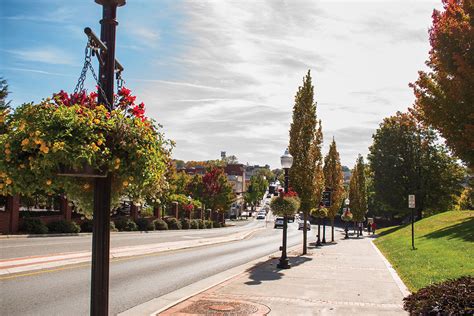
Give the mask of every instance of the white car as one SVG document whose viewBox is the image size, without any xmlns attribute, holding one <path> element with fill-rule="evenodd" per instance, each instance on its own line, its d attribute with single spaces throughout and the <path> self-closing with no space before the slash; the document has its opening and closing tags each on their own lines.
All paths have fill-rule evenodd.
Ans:
<svg viewBox="0 0 474 316">
<path fill-rule="evenodd" d="M 259 220 L 265 219 L 266 215 L 264 214 L 259 213 L 258 215 L 257 213 L 256 219 Z"/>
<path fill-rule="evenodd" d="M 304 225 L 304 221 L 300 221 L 298 224 L 298 228 L 299 230 L 303 230 Z M 311 230 L 311 225 L 309 221 L 306 221 L 306 228 L 308 231 Z"/>
</svg>

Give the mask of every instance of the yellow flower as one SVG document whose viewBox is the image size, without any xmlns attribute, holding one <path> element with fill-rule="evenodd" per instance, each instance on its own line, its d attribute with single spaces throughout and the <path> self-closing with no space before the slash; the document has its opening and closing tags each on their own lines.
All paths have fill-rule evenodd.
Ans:
<svg viewBox="0 0 474 316">
<path fill-rule="evenodd" d="M 26 168 L 25 167 L 25 165 L 24 164 L 20 164 L 19 168 L 20 167 L 22 169 Z"/>
<path fill-rule="evenodd" d="M 40 151 L 46 154 L 49 152 L 49 147 L 44 144 L 41 144 L 40 149 Z"/>
<path fill-rule="evenodd" d="M 8 143 L 6 143 L 5 146 L 6 148 L 10 148 L 10 144 Z"/>
<path fill-rule="evenodd" d="M 3 189 L 4 185 L 3 183 L 0 183 L 0 189 Z"/>
<path fill-rule="evenodd" d="M 88 190 L 90 187 L 91 186 L 87 183 L 83 185 L 83 188 L 86 190 Z"/>
<path fill-rule="evenodd" d="M 34 157 L 30 156 L 28 157 L 29 161 L 32 161 L 34 159 L 32 158 Z"/>
<path fill-rule="evenodd" d="M 23 131 L 25 127 L 25 123 L 21 123 L 19 127 L 19 130 L 22 131 Z"/>
<path fill-rule="evenodd" d="M 5 181 L 6 184 L 9 185 L 13 182 L 12 181 L 10 178 L 7 178 Z"/>
<path fill-rule="evenodd" d="M 100 120 L 96 118 L 97 119 L 95 119 L 92 121 L 96 124 L 99 124 L 100 122 Z"/>
<path fill-rule="evenodd" d="M 35 135 L 38 136 L 42 135 L 41 134 L 41 132 L 37 130 L 36 132 L 35 130 Z"/>
<path fill-rule="evenodd" d="M 5 154 L 10 155 L 8 154 L 12 154 L 11 153 L 10 149 L 6 148 L 8 149 L 5 149 Z"/>
<path fill-rule="evenodd" d="M 133 181 L 134 179 L 131 175 L 129 178 L 130 181 Z"/>
<path fill-rule="evenodd" d="M 128 186 L 129 184 L 129 182 L 125 180 L 126 181 L 122 181 L 124 182 L 122 183 L 124 187 Z"/>
<path fill-rule="evenodd" d="M 100 138 L 97 142 L 97 145 L 100 146 L 104 143 L 103 142 Z"/>
<path fill-rule="evenodd" d="M 34 140 L 35 144 L 39 145 L 42 144 L 42 140 L 38 139 L 36 139 Z"/>
<path fill-rule="evenodd" d="M 115 159 L 115 164 L 118 164 L 122 161 L 118 158 Z"/>
<path fill-rule="evenodd" d="M 114 169 L 117 170 L 119 169 L 120 165 L 115 165 Z"/>
<path fill-rule="evenodd" d="M 4 172 L 0 172 L 0 178 L 5 178 L 6 177 L 6 173 Z"/>
<path fill-rule="evenodd" d="M 29 140 L 30 139 L 26 138 L 22 140 L 21 145 L 23 146 L 27 146 L 29 144 Z"/>
<path fill-rule="evenodd" d="M 48 185 L 48 186 L 52 184 L 52 180 L 48 179 L 47 181 L 46 179 L 46 185 Z"/>
<path fill-rule="evenodd" d="M 99 147 L 94 143 L 92 143 L 91 146 L 93 151 L 98 151 L 99 149 Z"/>
</svg>

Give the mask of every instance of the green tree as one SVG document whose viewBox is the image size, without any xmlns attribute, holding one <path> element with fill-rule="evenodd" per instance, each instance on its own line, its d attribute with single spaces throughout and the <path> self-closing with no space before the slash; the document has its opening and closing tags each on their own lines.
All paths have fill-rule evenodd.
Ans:
<svg viewBox="0 0 474 316">
<path fill-rule="evenodd" d="M 341 165 L 340 160 L 339 152 L 337 150 L 336 143 L 333 137 L 333 140 L 330 146 L 329 151 L 324 160 L 324 165 L 323 172 L 324 170 L 325 187 L 332 189 L 331 200 L 331 206 L 328 210 L 328 216 L 331 221 L 331 241 L 334 241 L 334 218 L 340 209 L 342 200 L 344 195 L 344 191 L 343 182 L 344 178 Z"/>
<path fill-rule="evenodd" d="M 301 200 L 300 209 L 303 213 L 305 222 L 308 218 L 309 213 L 313 207 L 319 204 L 320 196 L 323 184 L 322 163 L 321 147 L 322 141 L 322 135 L 321 120 L 318 125 L 316 113 L 316 104 L 314 101 L 314 89 L 312 82 L 310 71 L 303 80 L 303 85 L 299 87 L 295 97 L 295 103 L 293 109 L 293 119 L 290 130 L 289 152 L 294 157 L 293 164 L 290 170 L 290 185 L 298 194 Z M 303 228 L 303 254 L 307 254 L 307 230 Z"/>
<path fill-rule="evenodd" d="M 253 176 L 251 177 L 249 186 L 247 191 L 244 196 L 245 202 L 250 205 L 251 205 L 252 209 L 253 212 L 255 208 L 255 207 L 262 199 L 267 189 L 269 184 L 267 180 L 261 175 L 256 175 L 258 176 Z"/>
<path fill-rule="evenodd" d="M 381 208 L 383 213 L 389 215 L 393 218 L 408 215 L 408 195 L 413 193 L 416 197 L 417 216 L 419 220 L 424 213 L 428 215 L 433 213 L 448 210 L 454 206 L 456 198 L 462 189 L 461 184 L 465 174 L 464 170 L 448 152 L 444 146 L 440 145 L 436 135 L 433 131 L 420 125 L 411 114 L 398 112 L 395 116 L 387 117 L 380 125 L 373 137 L 373 143 L 370 148 L 369 159 L 373 178 L 374 204 Z"/>
<path fill-rule="evenodd" d="M 472 173 L 474 166 L 474 55 L 473 51 L 474 43 L 474 6 L 472 0 L 443 0 L 444 12 L 434 10 L 432 17 L 434 23 L 429 31 L 431 48 L 426 65 L 430 68 L 430 72 L 420 71 L 418 80 L 412 86 L 416 99 L 413 112 L 422 122 L 437 129 L 445 139 L 447 144 L 469 167 Z"/>
<path fill-rule="evenodd" d="M 11 103 L 6 101 L 8 94 L 9 94 L 7 81 L 0 77 L 0 134 L 4 134 L 8 131 L 7 125 L 8 127 L 7 121 L 9 114 L 10 110 L 10 106 L 8 105 Z"/>
</svg>

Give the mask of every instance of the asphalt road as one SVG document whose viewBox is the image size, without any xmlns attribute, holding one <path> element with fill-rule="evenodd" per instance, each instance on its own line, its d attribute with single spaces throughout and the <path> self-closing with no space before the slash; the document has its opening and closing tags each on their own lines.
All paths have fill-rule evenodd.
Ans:
<svg viewBox="0 0 474 316">
<path fill-rule="evenodd" d="M 0 259 L 5 259 L 62 253 L 83 251 L 87 251 L 91 249 L 92 238 L 91 234 L 85 235 L 57 237 L 8 238 L 0 239 Z M 265 225 L 262 221 L 249 220 L 248 222 L 244 221 L 235 222 L 227 221 L 230 225 L 237 224 L 236 226 L 216 229 L 191 230 L 181 231 L 164 231 L 142 232 L 133 232 L 111 233 L 111 247 L 135 246 L 139 245 L 195 239 L 225 236 L 240 231 L 249 230 Z"/>
<path fill-rule="evenodd" d="M 143 303 L 210 276 L 277 251 L 281 243 L 281 229 L 273 229 L 271 224 L 267 229 L 258 231 L 245 240 L 221 244 L 135 257 L 118 259 L 111 262 L 110 273 L 110 297 L 109 306 L 110 314 L 116 314 Z M 55 269 L 38 271 L 33 274 L 18 275 L 0 280 L 0 303 L 3 315 L 89 315 L 90 279 L 90 264 L 83 264 Z M 288 240 L 288 245 L 292 246 L 301 243 L 302 235 L 295 223 L 289 225 Z M 314 240 L 314 228 L 309 234 L 309 240 Z"/>
</svg>

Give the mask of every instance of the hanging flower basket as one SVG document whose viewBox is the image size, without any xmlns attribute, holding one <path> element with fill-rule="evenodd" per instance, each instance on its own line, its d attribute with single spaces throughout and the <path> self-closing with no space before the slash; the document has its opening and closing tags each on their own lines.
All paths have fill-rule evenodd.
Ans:
<svg viewBox="0 0 474 316">
<path fill-rule="evenodd" d="M 125 196 L 131 200 L 139 203 L 147 198 L 158 198 L 162 190 L 168 186 L 164 175 L 171 162 L 170 154 L 173 145 L 171 141 L 165 139 L 158 124 L 144 116 L 144 103 L 135 104 L 135 98 L 127 88 L 121 88 L 116 99 L 115 109 L 110 111 L 103 104 L 97 104 L 97 93 L 87 94 L 83 92 L 70 95 L 63 91 L 37 104 L 25 104 L 15 109 L 14 113 L 8 117 L 8 131 L 0 136 L 0 148 L 4 148 L 5 155 L 0 155 L 0 194 L 32 194 L 37 191 L 56 192 L 65 192 L 68 197 L 86 213 L 92 212 L 93 189 L 93 178 L 110 175 L 112 179 L 112 201 L 118 201 L 120 197 Z"/>
<path fill-rule="evenodd" d="M 352 221 L 353 217 L 353 215 L 348 209 L 347 211 L 343 211 L 345 212 L 341 215 L 341 219 L 346 222 Z"/>
<path fill-rule="evenodd" d="M 300 206 L 300 199 L 296 196 L 289 197 L 282 195 L 280 196 L 272 199 L 270 206 L 272 210 L 273 213 L 279 216 L 285 216 L 289 217 L 294 215 L 298 210 Z"/>
<path fill-rule="evenodd" d="M 317 209 L 313 209 L 311 212 L 312 215 L 319 218 L 326 218 L 328 216 L 328 212 L 327 208 L 315 208 Z"/>
</svg>

